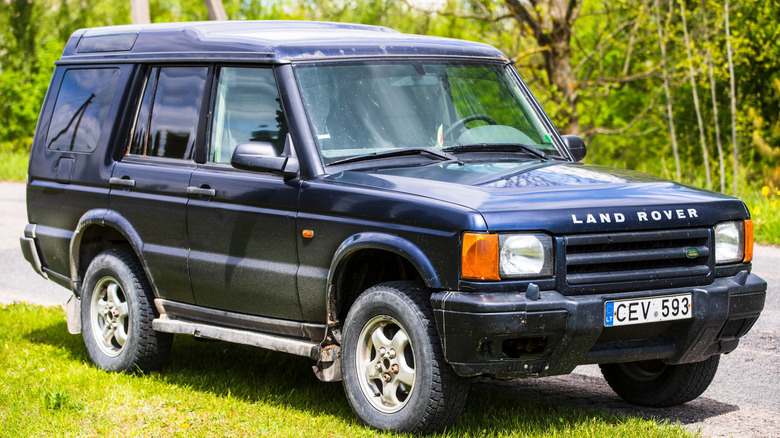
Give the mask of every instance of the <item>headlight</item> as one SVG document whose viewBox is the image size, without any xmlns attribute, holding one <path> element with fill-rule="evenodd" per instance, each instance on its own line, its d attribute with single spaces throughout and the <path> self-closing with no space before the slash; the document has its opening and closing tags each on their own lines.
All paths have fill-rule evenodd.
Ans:
<svg viewBox="0 0 780 438">
<path fill-rule="evenodd" d="M 718 223 L 715 227 L 715 258 L 716 264 L 722 264 L 735 263 L 752 260 L 752 221 L 749 220 L 745 221 L 738 221 Z"/>
<path fill-rule="evenodd" d="M 500 235 L 499 273 L 502 278 L 548 277 L 553 275 L 553 260 L 552 239 L 546 235 Z"/>
<path fill-rule="evenodd" d="M 512 234 L 464 233 L 462 243 L 461 277 L 465 279 L 484 280 L 493 280 L 552 277 L 554 269 L 554 260 L 552 240 L 550 236 L 542 234 Z"/>
</svg>

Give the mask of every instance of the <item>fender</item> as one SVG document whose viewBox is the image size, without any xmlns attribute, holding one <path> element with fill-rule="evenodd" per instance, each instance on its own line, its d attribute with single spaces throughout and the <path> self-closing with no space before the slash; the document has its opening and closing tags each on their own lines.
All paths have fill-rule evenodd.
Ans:
<svg viewBox="0 0 780 438">
<path fill-rule="evenodd" d="M 342 380 L 341 369 L 341 354 L 338 346 L 341 336 L 336 330 L 335 301 L 335 293 L 334 282 L 345 260 L 354 252 L 364 249 L 374 249 L 383 250 L 400 256 L 409 261 L 422 277 L 425 284 L 428 288 L 441 288 L 441 283 L 438 275 L 429 259 L 419 247 L 410 241 L 393 234 L 378 232 L 361 232 L 353 235 L 344 240 L 336 251 L 332 260 L 328 276 L 325 305 L 327 310 L 328 334 L 320 346 L 321 355 L 317 365 L 313 367 L 316 376 L 322 381 L 333 382 Z"/>
<path fill-rule="evenodd" d="M 143 242 L 139 235 L 129 221 L 116 211 L 105 209 L 94 209 L 88 211 L 80 218 L 70 243 L 70 263 L 71 281 L 77 296 L 80 296 L 80 290 L 82 279 L 79 274 L 79 266 L 81 243 L 83 237 L 87 230 L 93 226 L 99 226 L 111 228 L 120 233 L 130 244 L 139 260 L 156 295 L 156 287 L 150 275 L 144 259 L 141 256 L 141 250 L 143 247 Z"/>
<path fill-rule="evenodd" d="M 441 283 L 438 275 L 432 264 L 424 252 L 412 242 L 393 234 L 378 232 L 360 232 L 349 237 L 338 247 L 331 264 L 328 280 L 328 286 L 329 290 L 342 263 L 351 253 L 363 249 L 381 249 L 398 255 L 409 261 L 421 275 L 428 288 L 441 288 Z"/>
</svg>

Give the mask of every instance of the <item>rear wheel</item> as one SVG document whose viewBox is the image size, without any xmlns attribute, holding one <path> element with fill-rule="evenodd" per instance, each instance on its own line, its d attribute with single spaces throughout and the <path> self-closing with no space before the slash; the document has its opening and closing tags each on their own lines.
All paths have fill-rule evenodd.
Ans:
<svg viewBox="0 0 780 438">
<path fill-rule="evenodd" d="M 143 272 L 133 252 L 123 249 L 112 249 L 102 253 L 93 259 L 87 270 L 82 289 L 81 304 L 82 331 L 84 342 L 90 358 L 95 365 L 106 370 L 122 372 L 146 371 L 162 367 L 167 360 L 172 342 L 172 335 L 165 333 L 158 333 L 152 329 L 152 322 L 156 315 L 153 304 L 154 296 Z"/>
<path fill-rule="evenodd" d="M 600 364 L 601 371 L 611 388 L 622 398 L 628 402 L 644 406 L 657 407 L 666 407 L 685 403 L 698 397 L 705 391 L 712 381 L 717 371 L 720 355 L 715 355 L 701 362 L 679 365 L 668 365 L 659 360 L 653 360 L 614 364 Z"/>
<path fill-rule="evenodd" d="M 366 424 L 379 429 L 408 432 L 431 432 L 444 429 L 456 421 L 465 404 L 468 388 L 466 381 L 455 374 L 444 359 L 428 296 L 420 286 L 407 282 L 388 282 L 369 288 L 355 301 L 345 321 L 344 330 L 342 367 L 343 383 L 347 397 L 358 418 Z"/>
</svg>

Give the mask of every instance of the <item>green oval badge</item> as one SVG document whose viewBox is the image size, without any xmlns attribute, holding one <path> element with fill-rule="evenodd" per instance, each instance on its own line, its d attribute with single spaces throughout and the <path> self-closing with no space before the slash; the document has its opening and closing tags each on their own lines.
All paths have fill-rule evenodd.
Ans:
<svg viewBox="0 0 780 438">
<path fill-rule="evenodd" d="M 694 259 L 698 257 L 700 254 L 699 250 L 695 248 L 688 248 L 685 253 L 686 257 L 690 259 Z"/>
</svg>

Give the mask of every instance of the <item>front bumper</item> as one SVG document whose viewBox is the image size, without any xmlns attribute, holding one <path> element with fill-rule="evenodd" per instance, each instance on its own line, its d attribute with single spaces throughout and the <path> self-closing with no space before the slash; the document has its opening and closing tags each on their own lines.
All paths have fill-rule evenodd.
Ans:
<svg viewBox="0 0 780 438">
<path fill-rule="evenodd" d="M 433 294 L 431 299 L 445 357 L 460 376 L 490 375 L 501 378 L 530 377 L 569 374 L 577 365 L 622 362 L 652 359 L 661 359 L 670 364 L 699 362 L 715 354 L 732 352 L 737 346 L 740 338 L 752 327 L 764 306 L 767 284 L 760 277 L 743 270 L 734 276 L 718 278 L 708 286 L 573 296 L 565 296 L 555 291 L 542 291 L 539 300 L 529 300 L 524 293 L 477 293 L 444 291 Z M 689 319 L 604 328 L 604 304 L 609 300 L 643 298 L 682 293 L 693 293 L 693 317 Z"/>
</svg>

